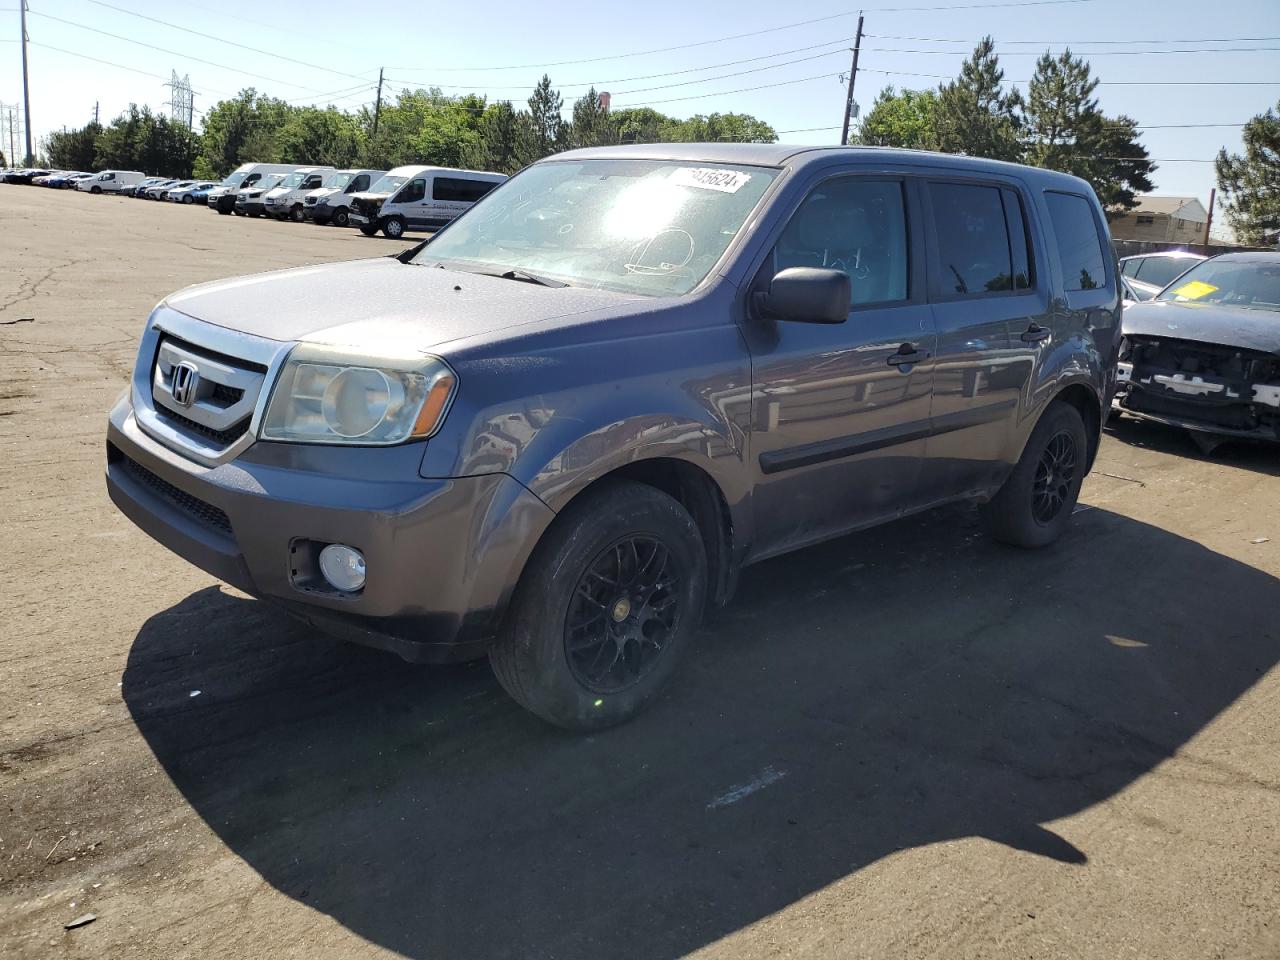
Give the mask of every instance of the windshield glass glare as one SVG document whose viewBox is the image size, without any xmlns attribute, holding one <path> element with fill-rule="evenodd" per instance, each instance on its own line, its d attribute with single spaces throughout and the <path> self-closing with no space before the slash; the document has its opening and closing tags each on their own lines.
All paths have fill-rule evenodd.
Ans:
<svg viewBox="0 0 1280 960">
<path fill-rule="evenodd" d="M 287 176 L 279 185 L 284 188 L 291 189 L 298 187 L 303 181 L 306 178 L 307 174 L 300 172 L 295 172 Z"/>
<path fill-rule="evenodd" d="M 406 182 L 407 178 L 403 176 L 395 176 L 385 175 L 369 188 L 369 192 L 390 194 L 396 190 Z"/>
<path fill-rule="evenodd" d="M 221 183 L 221 185 L 234 188 L 239 186 L 241 182 L 246 177 L 246 172 L 235 172 L 226 177 Z"/>
<path fill-rule="evenodd" d="M 448 229 L 427 243 L 414 260 L 419 263 L 456 262 L 492 267 L 495 272 L 517 268 L 579 286 L 596 287 L 656 296 L 688 293 L 711 271 L 779 171 L 750 165 L 644 160 L 550 161 L 533 167 L 489 194 Z"/>
<path fill-rule="evenodd" d="M 1280 259 L 1274 260 L 1208 260 L 1202 262 L 1177 279 L 1171 286 L 1160 293 L 1156 299 L 1162 301 L 1209 303 L 1251 307 L 1280 311 Z"/>
</svg>

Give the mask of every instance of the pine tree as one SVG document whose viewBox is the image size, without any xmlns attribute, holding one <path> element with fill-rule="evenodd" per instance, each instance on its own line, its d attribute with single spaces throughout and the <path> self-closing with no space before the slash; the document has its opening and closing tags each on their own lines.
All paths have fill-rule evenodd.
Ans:
<svg viewBox="0 0 1280 960">
<path fill-rule="evenodd" d="M 592 86 L 585 94 L 574 103 L 572 113 L 572 125 L 570 139 L 573 147 L 592 147 L 614 143 L 614 129 L 609 119 L 608 110 L 601 105 L 599 94 Z"/>
<path fill-rule="evenodd" d="M 1227 219 L 1238 239 L 1245 244 L 1271 247 L 1280 245 L 1280 112 L 1280 101 L 1276 107 L 1256 116 L 1245 125 L 1243 132 L 1244 155 L 1228 155 L 1225 149 L 1220 151 L 1215 163 L 1219 190 L 1222 194 Z"/>
<path fill-rule="evenodd" d="M 1005 92 L 1002 87 L 1003 71 L 999 66 L 992 38 L 988 36 L 983 39 L 964 63 L 957 79 L 940 86 L 935 114 L 936 148 L 944 152 L 1018 162 L 1022 153 L 1019 115 L 1022 99 L 1016 90 Z"/>
<path fill-rule="evenodd" d="M 552 87 L 549 76 L 544 74 L 528 101 L 532 130 L 531 148 L 534 155 L 532 159 L 539 159 L 556 152 L 564 146 L 567 132 L 562 119 L 563 100 L 559 92 Z"/>
<path fill-rule="evenodd" d="M 1039 59 L 1029 87 L 1023 125 L 1027 141 L 1024 163 L 1070 173 L 1090 182 L 1105 209 L 1119 212 L 1134 206 L 1136 193 L 1148 192 L 1154 187 L 1149 177 L 1154 168 L 1144 147 L 1139 143 L 1135 122 L 1126 116 L 1107 118 L 1093 95 L 1098 83 L 1087 62 L 1067 51 L 1056 57 L 1046 52 Z"/>
</svg>

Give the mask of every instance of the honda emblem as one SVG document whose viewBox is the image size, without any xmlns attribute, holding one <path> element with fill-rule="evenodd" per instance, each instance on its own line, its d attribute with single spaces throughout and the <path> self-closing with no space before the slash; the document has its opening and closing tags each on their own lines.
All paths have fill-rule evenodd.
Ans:
<svg viewBox="0 0 1280 960">
<path fill-rule="evenodd" d="M 174 365 L 172 373 L 171 392 L 175 401 L 185 407 L 190 407 L 196 398 L 200 379 L 198 368 L 190 362 L 183 361 Z"/>
</svg>

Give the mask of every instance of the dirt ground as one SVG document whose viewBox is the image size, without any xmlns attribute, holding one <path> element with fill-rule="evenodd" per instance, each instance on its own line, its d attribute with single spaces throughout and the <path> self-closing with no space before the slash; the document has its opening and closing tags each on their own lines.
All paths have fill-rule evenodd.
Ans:
<svg viewBox="0 0 1280 960">
<path fill-rule="evenodd" d="M 586 739 L 552 731 L 507 701 L 484 665 L 412 668 L 388 655 L 335 644 L 179 561 L 130 525 L 108 502 L 102 481 L 105 411 L 126 383 L 140 329 L 157 299 L 188 283 L 258 270 L 394 252 L 404 246 L 332 228 L 248 221 L 164 204 L 0 185 L 0 956 L 33 957 L 427 957 L 434 958 L 903 957 L 1280 958 L 1280 451 L 1228 445 L 1206 460 L 1181 433 L 1125 420 L 1109 431 L 1069 537 L 1049 551 L 1018 552 L 987 541 L 969 508 L 940 511 L 751 567 L 735 602 L 707 624 L 668 695 L 635 724 Z M 63 924 L 88 913 L 97 920 L 70 931 Z"/>
</svg>

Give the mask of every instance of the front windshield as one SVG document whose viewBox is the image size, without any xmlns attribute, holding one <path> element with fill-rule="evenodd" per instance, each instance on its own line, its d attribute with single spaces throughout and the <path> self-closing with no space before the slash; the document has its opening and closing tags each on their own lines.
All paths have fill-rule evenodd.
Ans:
<svg viewBox="0 0 1280 960">
<path fill-rule="evenodd" d="M 238 171 L 231 174 L 222 181 L 220 185 L 232 188 L 238 187 L 245 177 L 247 173 Z"/>
<path fill-rule="evenodd" d="M 281 188 L 292 189 L 297 187 L 301 184 L 308 174 L 301 172 L 295 172 L 287 176 L 279 185 Z"/>
<path fill-rule="evenodd" d="M 407 177 L 399 176 L 383 175 L 373 186 L 369 188 L 369 192 L 376 193 L 384 193 L 388 194 L 392 193 L 406 182 Z"/>
<path fill-rule="evenodd" d="M 1211 303 L 1259 308 L 1280 311 L 1280 258 L 1263 260 L 1212 259 L 1202 262 L 1180 277 L 1168 288 L 1160 293 L 1156 299 L 1160 301 Z"/>
<path fill-rule="evenodd" d="M 492 267 L 495 272 L 514 269 L 542 275 L 576 286 L 598 287 L 655 296 L 687 294 L 711 271 L 779 171 L 747 165 L 611 159 L 607 160 L 553 161 L 536 165 L 494 191 L 422 249 L 414 259 L 417 263 Z"/>
<path fill-rule="evenodd" d="M 264 192 L 271 190 L 280 184 L 285 175 L 283 174 L 270 174 L 263 177 L 255 186 Z"/>
<path fill-rule="evenodd" d="M 326 176 L 321 185 L 324 188 L 343 189 L 353 179 L 354 173 L 348 172 L 336 171 Z"/>
</svg>

